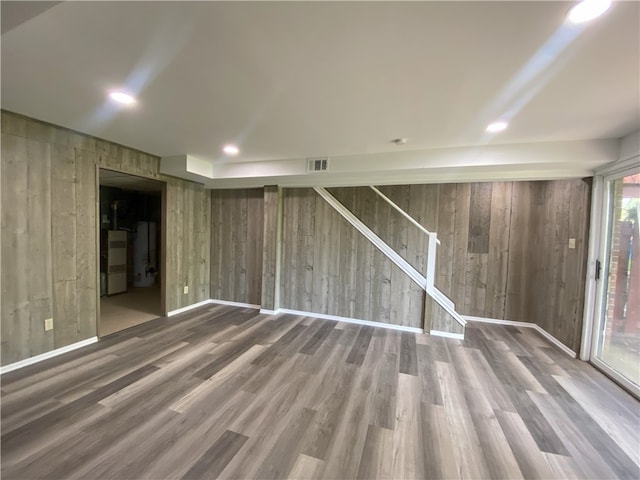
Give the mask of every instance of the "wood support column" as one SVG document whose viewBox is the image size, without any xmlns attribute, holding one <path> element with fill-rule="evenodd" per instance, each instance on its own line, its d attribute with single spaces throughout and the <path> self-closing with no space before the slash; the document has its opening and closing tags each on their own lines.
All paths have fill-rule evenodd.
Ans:
<svg viewBox="0 0 640 480">
<path fill-rule="evenodd" d="M 261 305 L 262 309 L 275 311 L 279 308 L 280 286 L 281 239 L 282 223 L 282 190 L 277 186 L 264 186 L 264 220 L 263 243 L 262 286 L 261 293 L 262 291 Z"/>
</svg>

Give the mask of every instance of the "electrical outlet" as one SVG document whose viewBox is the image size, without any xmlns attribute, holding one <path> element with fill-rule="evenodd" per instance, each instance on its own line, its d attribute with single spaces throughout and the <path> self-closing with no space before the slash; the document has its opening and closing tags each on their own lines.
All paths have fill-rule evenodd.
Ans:
<svg viewBox="0 0 640 480">
<path fill-rule="evenodd" d="M 184 286 L 183 292 L 184 294 L 188 294 L 189 292 L 189 288 L 188 286 Z"/>
<path fill-rule="evenodd" d="M 576 247 L 576 239 L 574 238 L 570 238 L 569 240 L 569 244 L 568 248 L 571 249 L 575 249 Z"/>
<path fill-rule="evenodd" d="M 44 327 L 45 331 L 48 331 L 53 329 L 53 318 L 49 318 L 44 320 Z"/>
</svg>

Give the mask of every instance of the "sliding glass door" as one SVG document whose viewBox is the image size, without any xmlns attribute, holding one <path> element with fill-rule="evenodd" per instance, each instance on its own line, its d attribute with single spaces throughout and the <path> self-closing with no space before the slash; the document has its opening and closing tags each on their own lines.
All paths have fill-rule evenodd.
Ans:
<svg viewBox="0 0 640 480">
<path fill-rule="evenodd" d="M 596 267 L 600 283 L 599 293 L 600 298 L 594 332 L 591 361 L 637 395 L 640 390 L 640 232 L 639 228 L 640 194 L 640 167 L 620 174 L 604 178 L 604 212 L 601 233 L 602 255 Z"/>
</svg>

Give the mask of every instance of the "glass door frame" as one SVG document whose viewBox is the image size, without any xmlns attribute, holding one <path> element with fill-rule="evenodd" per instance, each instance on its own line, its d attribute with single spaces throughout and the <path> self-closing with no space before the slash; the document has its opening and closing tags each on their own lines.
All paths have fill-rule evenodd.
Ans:
<svg viewBox="0 0 640 480">
<path fill-rule="evenodd" d="M 626 160 L 615 162 L 596 170 L 593 181 L 588 264 L 582 342 L 580 352 L 580 358 L 591 363 L 600 370 L 636 397 L 640 399 L 640 387 L 622 375 L 596 356 L 598 352 L 598 343 L 606 318 L 605 307 L 608 284 L 611 238 L 610 226 L 612 211 L 612 202 L 611 181 L 628 175 L 640 173 L 640 164 L 638 156 L 634 156 Z M 596 270 L 598 260 L 601 266 L 600 277 L 596 280 Z"/>
</svg>

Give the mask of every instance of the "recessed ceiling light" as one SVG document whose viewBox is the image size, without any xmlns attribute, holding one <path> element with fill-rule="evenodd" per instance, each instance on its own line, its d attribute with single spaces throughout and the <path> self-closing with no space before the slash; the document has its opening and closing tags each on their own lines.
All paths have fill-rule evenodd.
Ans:
<svg viewBox="0 0 640 480">
<path fill-rule="evenodd" d="M 569 12 L 567 18 L 573 23 L 582 23 L 593 19 L 601 15 L 606 11 L 607 11 L 611 4 L 611 0 L 583 0 L 572 8 Z"/>
<path fill-rule="evenodd" d="M 393 143 L 396 145 L 404 145 L 406 144 L 408 139 L 406 138 L 401 138 L 403 137 L 399 138 L 398 138 L 391 140 L 391 143 Z"/>
<path fill-rule="evenodd" d="M 490 124 L 487 126 L 486 131 L 490 133 L 495 133 L 503 131 L 508 127 L 507 123 L 502 121 L 498 121 Z"/>
<path fill-rule="evenodd" d="M 236 156 L 239 152 L 239 148 L 236 145 L 230 144 L 223 146 L 223 151 L 228 155 Z"/>
<path fill-rule="evenodd" d="M 119 103 L 126 105 L 130 105 L 135 103 L 136 102 L 135 98 L 128 94 L 121 91 L 114 91 L 110 92 L 109 97 L 113 100 Z"/>
</svg>

